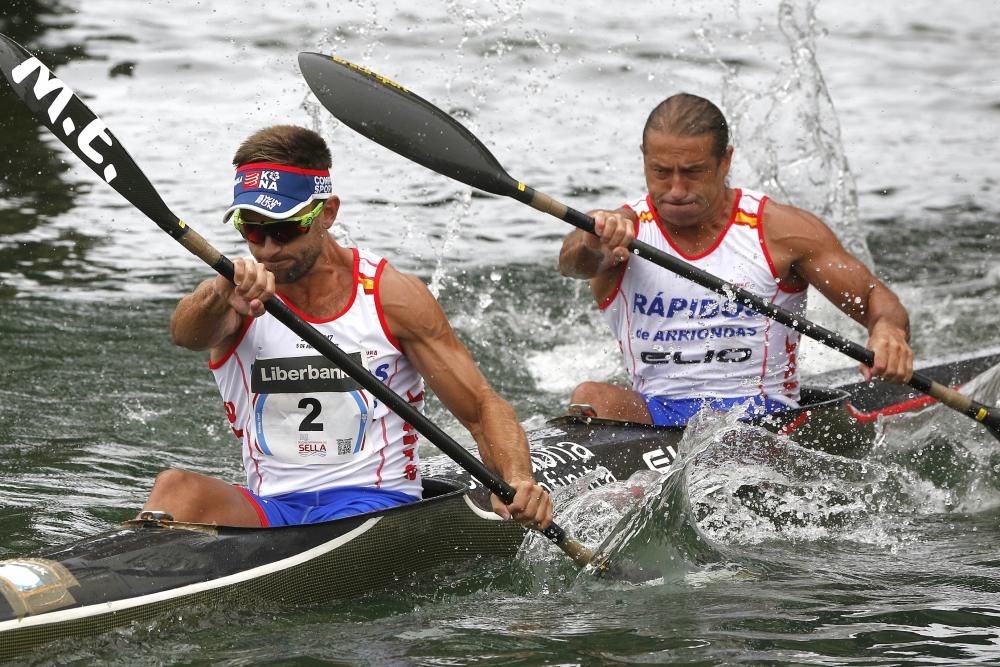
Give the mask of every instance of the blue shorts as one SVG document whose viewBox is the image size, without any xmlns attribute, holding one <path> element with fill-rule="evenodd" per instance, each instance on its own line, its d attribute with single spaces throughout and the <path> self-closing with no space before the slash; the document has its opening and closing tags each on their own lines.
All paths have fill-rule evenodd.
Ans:
<svg viewBox="0 0 1000 667">
<path fill-rule="evenodd" d="M 725 412 L 737 406 L 749 403 L 747 419 L 789 409 L 788 405 L 760 396 L 753 396 L 730 398 L 707 398 L 673 399 L 660 396 L 643 395 L 654 425 L 683 426 L 698 412 L 707 404 L 711 409 Z"/>
<path fill-rule="evenodd" d="M 341 487 L 309 492 L 294 492 L 272 496 L 259 496 L 243 486 L 237 486 L 255 507 L 263 527 L 274 527 L 315 523 L 388 508 L 416 501 L 420 499 L 401 492 L 367 487 Z"/>
</svg>

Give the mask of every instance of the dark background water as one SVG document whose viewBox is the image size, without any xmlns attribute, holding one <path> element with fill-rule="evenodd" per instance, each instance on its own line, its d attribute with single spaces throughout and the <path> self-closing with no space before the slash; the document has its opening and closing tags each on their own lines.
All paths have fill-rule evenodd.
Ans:
<svg viewBox="0 0 1000 667">
<path fill-rule="evenodd" d="M 219 215 L 228 202 L 232 151 L 248 132 L 274 122 L 304 123 L 322 131 L 334 147 L 334 185 L 344 201 L 340 239 L 366 245 L 428 281 L 488 376 L 529 427 L 562 410 L 573 384 L 587 378 L 621 378 L 616 350 L 581 285 L 558 277 L 553 267 L 565 225 L 509 200 L 480 195 L 390 154 L 333 121 L 312 100 L 294 62 L 299 50 L 335 53 L 398 80 L 466 122 L 514 176 L 580 209 L 616 205 L 642 192 L 638 145 L 641 123 L 654 103 L 680 89 L 717 99 L 734 124 L 737 159 L 733 181 L 816 211 L 899 292 L 912 314 L 914 348 L 929 360 L 997 345 L 1000 78 L 999 13 L 993 2 L 644 2 L 621 7 L 586 1 L 563 9 L 537 2 L 484 3 L 275 2 L 259 5 L 109 0 L 6 2 L 0 29 L 39 54 L 109 125 L 173 210 L 228 255 L 246 253 Z M 687 470 L 693 501 L 710 517 L 706 535 L 733 555 L 733 566 L 636 589 L 573 580 L 555 552 L 533 545 L 513 563 L 481 563 L 408 583 L 405 591 L 307 609 L 194 610 L 100 638 L 54 645 L 32 657 L 37 662 L 115 663 L 572 664 L 646 663 L 941 664 L 998 660 L 997 447 L 959 417 L 933 412 L 887 425 L 881 450 L 866 465 L 817 459 L 819 482 L 779 470 Z M 159 468 L 176 465 L 238 481 L 241 468 L 204 358 L 171 347 L 165 329 L 175 301 L 210 273 L 86 169 L 0 89 L 0 559 L 83 537 L 132 516 Z M 701 489 L 758 474 L 792 489 L 781 500 L 801 514 L 800 526 L 774 526 Z M 803 364 L 808 376 L 849 364 L 836 355 L 810 345 Z M 862 332 L 816 304 L 811 316 L 863 342 Z M 857 490 L 858 503 L 828 522 L 836 487 Z M 470 439 L 433 403 L 430 414 L 463 443 Z M 988 381 L 981 396 L 995 402 L 1000 396 Z"/>
</svg>

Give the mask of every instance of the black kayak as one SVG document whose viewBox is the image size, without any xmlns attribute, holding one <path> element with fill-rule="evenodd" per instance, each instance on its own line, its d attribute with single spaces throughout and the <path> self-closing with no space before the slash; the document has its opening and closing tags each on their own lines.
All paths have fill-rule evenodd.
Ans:
<svg viewBox="0 0 1000 667">
<path fill-rule="evenodd" d="M 8 659 L 45 642 L 65 637 L 97 634 L 136 622 L 148 621 L 173 608 L 196 604 L 232 607 L 267 601 L 288 605 L 320 602 L 386 588 L 421 571 L 478 556 L 509 556 L 515 554 L 525 535 L 525 529 L 490 512 L 488 493 L 451 464 L 437 467 L 426 464 L 423 500 L 409 505 L 306 526 L 253 529 L 163 521 L 129 521 L 117 529 L 33 555 L 0 561 L 0 660 Z M 672 461 L 684 429 L 569 416 L 556 418 L 528 433 L 537 480 L 552 490 L 599 470 L 598 484 L 626 478 L 640 470 L 664 470 Z M 803 390 L 803 407 L 759 422 L 771 431 L 787 435 L 801 444 L 845 455 L 862 456 L 870 445 L 873 422 L 880 416 L 922 408 L 930 402 L 905 386 L 839 380 L 832 375 Z M 957 387 L 1000 362 L 1000 351 L 923 367 L 921 371 L 942 384 Z M 830 438 L 831 429 L 847 437 Z"/>
</svg>

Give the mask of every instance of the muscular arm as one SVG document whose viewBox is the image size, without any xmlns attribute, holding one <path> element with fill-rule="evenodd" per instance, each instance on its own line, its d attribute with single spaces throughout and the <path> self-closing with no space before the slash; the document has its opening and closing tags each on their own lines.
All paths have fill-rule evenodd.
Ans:
<svg viewBox="0 0 1000 667">
<path fill-rule="evenodd" d="M 595 221 L 594 234 L 578 229 L 571 231 L 564 240 L 559 257 L 559 269 L 561 274 L 568 277 L 583 279 L 592 279 L 612 270 L 616 272 L 621 271 L 620 264 L 628 255 L 627 245 L 634 239 L 634 227 L 636 220 L 634 212 L 627 208 L 621 208 L 614 211 L 599 210 L 590 212 Z"/>
<path fill-rule="evenodd" d="M 564 240 L 559 257 L 559 269 L 561 274 L 567 277 L 590 280 L 591 288 L 596 299 L 601 302 L 612 293 L 618 284 L 621 272 L 625 270 L 629 244 L 635 237 L 635 213 L 626 207 L 612 211 L 592 211 L 591 214 L 595 221 L 595 230 L 593 234 L 578 229 L 570 232 Z"/>
<path fill-rule="evenodd" d="M 893 381 L 908 381 L 912 371 L 912 352 L 909 347 L 909 320 L 907 312 L 895 293 L 872 273 L 862 262 L 846 251 L 831 230 L 815 216 L 802 210 L 768 202 L 765 228 L 769 247 L 779 271 L 794 286 L 806 283 L 813 286 L 842 311 L 864 326 L 869 333 L 868 347 L 875 353 L 875 366 L 863 369 L 867 378 L 872 374 Z"/>
<path fill-rule="evenodd" d="M 402 274 L 387 265 L 381 278 L 380 293 L 388 327 L 400 343 L 406 356 L 436 395 L 470 433 L 476 442 L 484 463 L 513 486 L 517 495 L 508 512 L 522 522 L 547 526 L 551 518 L 551 501 L 534 480 L 527 439 L 512 407 L 492 389 L 451 327 L 438 303 L 419 279 Z M 493 506 L 499 510 L 503 506 L 496 501 Z"/>
<path fill-rule="evenodd" d="M 197 351 L 228 349 L 232 339 L 239 331 L 245 318 L 249 316 L 257 317 L 264 313 L 264 302 L 274 294 L 274 276 L 261 265 L 248 258 L 239 258 L 234 261 L 234 284 L 219 276 L 203 281 L 193 293 L 181 299 L 172 315 L 170 329 L 171 339 L 176 345 Z"/>
<path fill-rule="evenodd" d="M 559 272 L 566 277 L 581 279 L 591 279 L 600 273 L 613 267 L 615 263 L 610 254 L 610 249 L 601 246 L 597 237 L 580 229 L 574 229 L 566 237 L 561 248 L 559 258 Z"/>
<path fill-rule="evenodd" d="M 214 284 L 217 279 L 213 278 L 202 282 L 195 291 L 181 299 L 177 305 L 171 319 L 170 328 L 171 341 L 176 345 L 196 351 L 218 348 L 228 339 L 237 334 L 243 318 L 229 305 L 228 300 L 218 294 Z"/>
</svg>

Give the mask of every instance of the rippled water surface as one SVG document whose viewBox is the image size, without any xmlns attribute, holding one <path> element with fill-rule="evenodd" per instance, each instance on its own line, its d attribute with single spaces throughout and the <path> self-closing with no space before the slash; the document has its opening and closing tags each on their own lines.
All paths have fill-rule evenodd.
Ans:
<svg viewBox="0 0 1000 667">
<path fill-rule="evenodd" d="M 581 210 L 616 206 L 643 193 L 638 146 L 644 116 L 662 98 L 681 89 L 717 99 L 733 123 L 737 153 L 733 180 L 817 212 L 898 291 L 912 314 L 914 349 L 928 361 L 999 345 L 1000 95 L 1000 15 L 994 2 L 721 0 L 707 3 L 377 2 L 206 3 L 193 0 L 6 0 L 0 29 L 40 54 L 110 126 L 171 209 L 228 255 L 246 253 L 219 215 L 228 202 L 232 151 L 251 130 L 276 122 L 306 123 L 332 143 L 341 240 L 370 247 L 429 282 L 486 373 L 530 427 L 561 411 L 574 384 L 586 378 L 621 378 L 617 353 L 582 284 L 555 275 L 556 254 L 567 226 L 515 202 L 478 193 L 399 158 L 338 124 L 317 105 L 297 71 L 296 54 L 303 50 L 337 54 L 393 78 L 461 119 L 515 177 Z M 561 521 L 593 545 L 607 538 L 615 558 L 640 563 L 656 576 L 641 585 L 578 575 L 548 544 L 530 538 L 514 562 L 484 561 L 442 570 L 361 599 L 305 608 L 192 609 L 96 638 L 57 642 L 25 659 L 33 663 L 188 664 L 956 664 L 1000 661 L 1000 449 L 966 418 L 937 408 L 882 424 L 878 445 L 862 462 L 821 454 L 728 422 L 708 420 L 686 435 L 683 460 L 662 478 L 649 474 L 600 489 L 575 488 L 557 494 Z M 173 465 L 238 481 L 242 470 L 203 357 L 171 347 L 165 331 L 174 302 L 210 272 L 84 167 L 0 89 L 0 559 L 107 530 L 135 513 L 158 470 Z M 813 344 L 802 362 L 808 376 L 850 364 Z M 863 333 L 814 299 L 813 317 L 863 343 Z M 997 405 L 1000 381 L 995 370 L 973 388 L 980 400 Z M 470 438 L 432 401 L 430 415 L 464 444 Z"/>
</svg>

